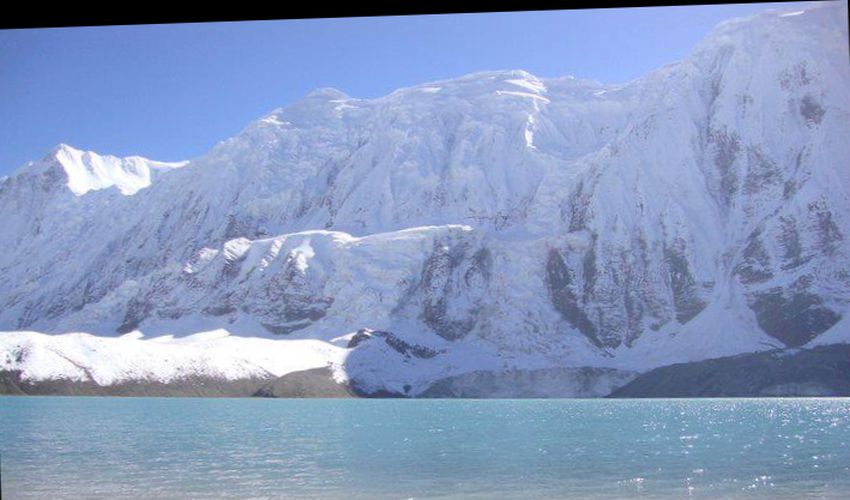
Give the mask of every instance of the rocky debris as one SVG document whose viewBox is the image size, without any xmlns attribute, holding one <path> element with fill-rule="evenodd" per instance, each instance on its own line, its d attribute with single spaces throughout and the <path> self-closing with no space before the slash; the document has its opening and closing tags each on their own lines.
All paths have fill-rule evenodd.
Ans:
<svg viewBox="0 0 850 500">
<path fill-rule="evenodd" d="M 806 94 L 801 101 L 800 106 L 800 113 L 804 118 L 808 125 L 813 126 L 820 124 L 826 111 L 819 101 L 810 94 Z"/>
<path fill-rule="evenodd" d="M 422 345 L 407 343 L 391 332 L 381 331 L 376 331 L 368 329 L 360 329 L 349 341 L 347 348 L 354 348 L 366 341 L 372 338 L 382 338 L 388 346 L 400 354 L 406 357 L 414 357 L 422 359 L 429 359 L 434 357 L 440 352 Z"/>
<path fill-rule="evenodd" d="M 772 288 L 766 291 L 755 293 L 751 305 L 759 325 L 766 333 L 778 339 L 790 347 L 800 347 L 836 324 L 841 318 L 840 314 L 826 306 L 822 298 L 816 295 L 792 286 L 787 290 L 781 287 Z"/>
<path fill-rule="evenodd" d="M 603 343 L 598 337 L 595 324 L 590 321 L 578 299 L 578 294 L 574 291 L 575 276 L 574 271 L 567 266 L 557 250 L 551 249 L 549 255 L 546 266 L 546 283 L 550 298 L 554 306 L 567 322 L 574 327 L 598 347 L 602 347 Z"/>
<path fill-rule="evenodd" d="M 268 382 L 252 395 L 256 397 L 279 398 L 349 398 L 357 396 L 346 384 L 341 384 L 334 381 L 332 371 L 328 368 L 315 368 L 315 369 L 293 372 Z"/>
<path fill-rule="evenodd" d="M 670 285 L 673 295 L 673 300 L 676 313 L 676 318 L 679 323 L 684 324 L 691 320 L 706 307 L 706 302 L 700 297 L 703 292 L 696 281 L 684 252 L 684 242 L 678 240 L 677 245 L 665 248 L 664 253 L 665 261 L 667 265 L 670 279 Z M 706 292 L 710 291 L 711 287 L 707 286 Z"/>
<path fill-rule="evenodd" d="M 719 175 L 718 196 L 721 204 L 726 207 L 730 206 L 739 190 L 740 176 L 736 169 L 736 165 L 742 148 L 740 136 L 735 132 L 730 132 L 724 129 L 714 129 L 709 132 L 710 145 L 713 152 L 713 161 Z"/>
<path fill-rule="evenodd" d="M 478 315 L 490 276 L 492 261 L 489 251 L 485 248 L 479 249 L 470 256 L 470 246 L 465 242 L 454 244 L 438 241 L 435 245 L 434 251 L 425 263 L 422 273 L 421 292 L 424 302 L 422 312 L 423 321 L 445 340 L 457 340 L 467 335 L 475 326 L 478 320 Z M 452 300 L 469 303 L 468 307 L 456 308 L 450 307 Z"/>
<path fill-rule="evenodd" d="M 613 391 L 609 397 L 639 398 L 648 397 L 741 397 L 776 396 L 790 397 L 813 396 L 850 396 L 850 344 L 837 344 L 804 350 L 791 348 L 660 367 L 639 376 L 629 383 Z"/>
<path fill-rule="evenodd" d="M 65 379 L 50 379 L 33 381 L 22 380 L 18 371 L 1 370 L 0 375 L 0 394 L 13 395 L 52 395 L 75 396 L 116 396 L 185 397 L 250 397 L 269 381 L 257 378 L 234 380 L 226 380 L 207 377 L 192 376 L 166 382 L 147 380 L 136 380 L 107 385 L 99 385 L 93 381 L 81 381 Z"/>
</svg>

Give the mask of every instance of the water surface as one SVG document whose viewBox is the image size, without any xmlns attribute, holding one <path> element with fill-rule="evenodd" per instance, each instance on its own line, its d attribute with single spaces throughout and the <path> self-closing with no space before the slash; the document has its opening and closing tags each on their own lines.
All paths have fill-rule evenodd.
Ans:
<svg viewBox="0 0 850 500">
<path fill-rule="evenodd" d="M 3 498 L 95 498 L 134 497 L 157 498 L 537 498 L 560 497 L 607 498 L 850 498 L 850 399 L 568 400 L 319 400 L 49 397 L 0 397 L 0 445 Z"/>
</svg>

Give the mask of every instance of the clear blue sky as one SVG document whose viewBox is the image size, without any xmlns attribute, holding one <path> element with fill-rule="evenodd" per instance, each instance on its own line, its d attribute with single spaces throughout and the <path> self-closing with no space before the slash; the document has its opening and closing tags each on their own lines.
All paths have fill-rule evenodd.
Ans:
<svg viewBox="0 0 850 500">
<path fill-rule="evenodd" d="M 399 87 L 485 70 L 523 69 L 542 77 L 570 75 L 612 83 L 626 82 L 662 65 L 682 58 L 717 22 L 771 8 L 793 8 L 795 4 L 764 4 L 755 4 L 420 16 L 51 29 L 0 31 L 0 175 L 7 175 L 27 160 L 38 159 L 59 142 L 106 154 L 139 155 L 166 161 L 191 159 L 242 129 L 248 122 L 321 86 L 334 86 L 354 97 L 379 97 Z"/>
</svg>

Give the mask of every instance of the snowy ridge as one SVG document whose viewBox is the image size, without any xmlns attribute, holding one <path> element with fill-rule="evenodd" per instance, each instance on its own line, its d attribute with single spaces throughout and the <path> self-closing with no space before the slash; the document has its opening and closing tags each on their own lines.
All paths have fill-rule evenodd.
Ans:
<svg viewBox="0 0 850 500">
<path fill-rule="evenodd" d="M 542 79 L 523 71 L 492 71 L 401 89 L 378 99 L 355 99 L 335 89 L 321 89 L 248 125 L 242 132 L 185 165 L 103 157 L 63 147 L 0 183 L 0 328 L 59 334 L 78 331 L 111 337 L 131 332 L 180 338 L 207 331 L 228 331 L 228 341 L 313 342 L 347 350 L 343 360 L 325 352 L 341 376 L 354 374 L 365 388 L 415 394 L 437 379 L 478 371 L 555 370 L 583 367 L 643 371 L 662 365 L 763 350 L 847 341 L 850 306 L 850 144 L 843 138 L 850 127 L 850 75 L 845 4 L 826 2 L 794 15 L 779 10 L 721 24 L 686 58 L 621 86 L 571 78 Z M 76 336 L 63 349 L 100 339 Z"/>
<path fill-rule="evenodd" d="M 233 338 L 226 331 L 216 330 L 178 339 L 168 337 L 147 339 L 131 334 L 115 338 L 99 337 L 82 333 L 76 333 L 54 336 L 25 331 L 0 333 L 0 351 L 5 354 L 0 360 L 0 370 L 20 371 L 22 380 L 41 380 L 64 379 L 79 381 L 91 381 L 104 386 L 130 381 L 153 381 L 166 383 L 188 377 L 206 377 L 222 380 L 277 377 L 290 372 L 339 364 L 343 358 L 344 350 L 324 342 L 305 340 L 282 343 L 263 339 Z"/>
<path fill-rule="evenodd" d="M 152 176 L 158 173 L 185 166 L 188 162 L 165 163 L 152 161 L 136 156 L 124 158 L 118 158 L 110 156 L 102 156 L 89 152 L 80 151 L 63 144 L 58 147 L 54 154 L 56 158 L 65 171 L 68 178 L 67 186 L 75 195 L 80 196 L 90 191 L 103 189 L 115 186 L 124 195 L 132 195 L 140 190 L 150 186 Z"/>
<path fill-rule="evenodd" d="M 93 152 L 79 150 L 65 144 L 60 144 L 39 163 L 31 163 L 22 168 L 16 175 L 49 174 L 52 168 L 65 178 L 67 188 L 76 196 L 82 196 L 89 192 L 114 187 L 123 195 L 130 196 L 150 185 L 153 177 L 165 172 L 185 166 L 188 162 L 159 162 L 136 156 L 121 158 L 99 155 Z"/>
</svg>

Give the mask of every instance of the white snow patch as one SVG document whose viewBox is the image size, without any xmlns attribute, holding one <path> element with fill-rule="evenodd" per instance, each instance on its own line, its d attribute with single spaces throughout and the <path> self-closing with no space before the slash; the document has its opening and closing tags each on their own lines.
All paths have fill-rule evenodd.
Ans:
<svg viewBox="0 0 850 500">
<path fill-rule="evenodd" d="M 527 147 L 531 149 L 537 149 L 534 143 L 534 132 L 535 120 L 534 115 L 529 115 L 528 119 L 524 133 L 525 142 Z"/>
<path fill-rule="evenodd" d="M 81 196 L 91 191 L 100 190 L 115 186 L 124 196 L 130 196 L 143 189 L 150 186 L 153 174 L 184 167 L 189 162 L 158 162 L 135 156 L 120 158 L 109 156 L 103 156 L 90 152 L 78 150 L 62 143 L 55 151 L 53 155 L 67 176 L 67 187 L 77 196 Z"/>
<path fill-rule="evenodd" d="M 275 340 L 255 338 L 233 337 L 226 330 L 220 329 L 177 339 L 167 336 L 146 340 L 133 336 L 125 336 L 114 338 L 100 337 L 83 333 L 73 333 L 53 336 L 31 331 L 0 332 L 0 370 L 19 370 L 23 380 L 69 379 L 79 381 L 92 381 L 100 385 L 110 385 L 130 380 L 145 380 L 167 382 L 190 376 L 199 376 L 230 380 L 272 376 L 278 377 L 291 372 L 327 366 L 338 367 L 344 360 L 348 350 L 319 340 Z"/>
<path fill-rule="evenodd" d="M 282 120 L 275 115 L 271 115 L 265 117 L 260 120 L 261 123 L 264 123 L 279 126 L 287 126 L 292 124 L 287 121 Z"/>
<path fill-rule="evenodd" d="M 529 98 L 542 101 L 543 102 L 548 103 L 551 101 L 547 98 L 536 94 L 524 92 L 511 91 L 507 91 L 497 90 L 496 93 L 498 95 L 503 95 L 516 97 Z"/>
<path fill-rule="evenodd" d="M 336 106 L 334 109 L 335 112 L 339 113 L 349 109 L 357 109 L 357 107 L 352 105 L 343 103 Z"/>
<path fill-rule="evenodd" d="M 225 242 L 223 249 L 225 258 L 230 261 L 241 259 L 251 247 L 251 240 L 242 237 Z"/>
<path fill-rule="evenodd" d="M 313 248 L 310 244 L 310 238 L 305 238 L 302 243 L 291 251 L 290 255 L 294 261 L 297 268 L 300 272 L 305 273 L 309 266 L 309 260 L 315 256 L 315 252 Z"/>
<path fill-rule="evenodd" d="M 544 84 L 540 81 L 535 79 L 509 79 L 504 82 L 511 84 L 524 88 L 536 93 L 545 92 L 546 88 Z"/>
</svg>

